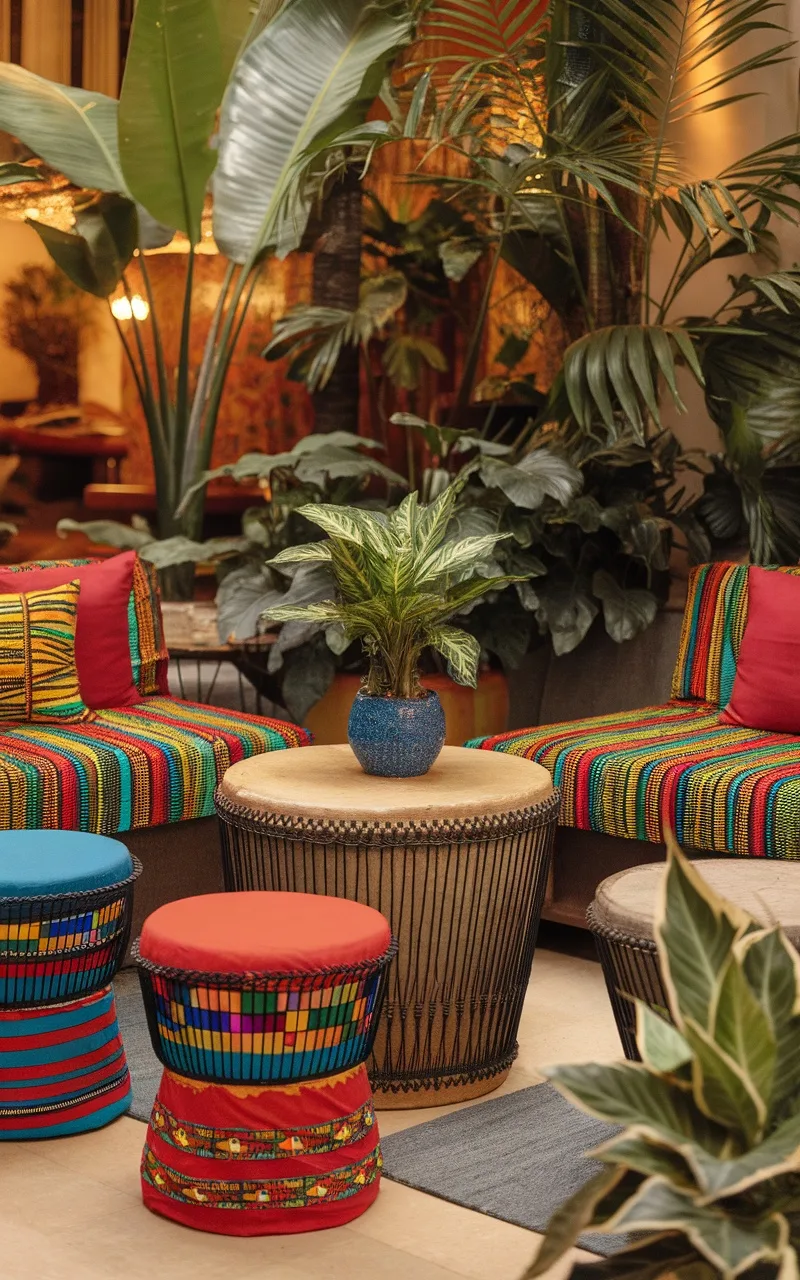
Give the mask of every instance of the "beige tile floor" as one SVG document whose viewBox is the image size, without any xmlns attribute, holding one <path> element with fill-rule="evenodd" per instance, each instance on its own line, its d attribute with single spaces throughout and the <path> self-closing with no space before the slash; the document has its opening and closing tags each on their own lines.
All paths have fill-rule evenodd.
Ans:
<svg viewBox="0 0 800 1280">
<path fill-rule="evenodd" d="M 304 1236 L 242 1240 L 190 1231 L 146 1212 L 140 1201 L 137 1167 L 145 1130 L 141 1123 L 125 1117 L 99 1133 L 46 1142 L 0 1144 L 0 1280 L 256 1280 L 454 1280 L 516 1280 L 534 1255 L 537 1235 L 385 1180 L 377 1204 L 348 1227 Z M 541 1066 L 562 1061 L 611 1060 L 621 1055 L 599 967 L 590 961 L 540 949 L 536 956 L 520 1032 L 520 1055 L 501 1092 L 510 1092 L 541 1081 Z M 428 1120 L 446 1109 L 381 1113 L 379 1121 L 384 1134 Z M 564 1280 L 568 1266 L 553 1272 L 550 1280 Z"/>
</svg>

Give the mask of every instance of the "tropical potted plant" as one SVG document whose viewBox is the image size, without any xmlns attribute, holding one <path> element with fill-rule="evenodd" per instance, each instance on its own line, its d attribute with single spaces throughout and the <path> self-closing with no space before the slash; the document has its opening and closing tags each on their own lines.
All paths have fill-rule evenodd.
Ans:
<svg viewBox="0 0 800 1280">
<path fill-rule="evenodd" d="M 506 575 L 480 576 L 503 535 L 498 532 L 462 538 L 447 537 L 461 485 L 453 484 L 434 504 L 423 506 L 415 490 L 391 513 L 325 505 L 302 507 L 299 512 L 329 535 L 325 541 L 286 549 L 272 560 L 272 566 L 322 564 L 331 570 L 335 598 L 304 605 L 279 605 L 266 609 L 265 618 L 282 622 L 313 622 L 337 631 L 344 644 L 360 639 L 368 660 L 368 673 L 353 705 L 348 728 L 349 741 L 365 772 L 385 776 L 405 777 L 425 775 L 437 758 L 446 738 L 444 716 L 438 694 L 421 686 L 419 664 L 424 649 L 429 646 L 444 656 L 450 676 L 459 683 L 475 685 L 481 646 L 471 634 L 449 624 L 450 619 L 474 601 L 514 579 Z"/>
<path fill-rule="evenodd" d="M 421 41 L 412 54 L 420 86 L 434 78 L 415 123 L 432 145 L 462 159 L 462 176 L 441 176 L 441 191 L 463 200 L 466 190 L 496 230 L 495 251 L 537 289 L 561 321 L 567 340 L 560 371 L 538 421 L 555 427 L 565 446 L 613 448 L 622 437 L 646 446 L 662 433 L 662 401 L 682 410 L 681 377 L 700 385 L 729 462 L 724 496 L 713 477 L 705 510 L 709 530 L 738 526 L 746 532 L 752 557 L 761 562 L 800 558 L 800 522 L 796 492 L 800 278 L 796 269 L 778 270 L 775 222 L 797 219 L 800 134 L 779 138 L 718 172 L 695 174 L 690 153 L 673 145 L 673 131 L 688 115 L 724 117 L 756 90 L 751 77 L 783 62 L 792 43 L 775 7 L 736 0 L 719 9 L 687 0 L 661 0 L 653 5 L 604 0 L 589 5 L 571 0 L 498 5 L 491 0 L 433 0 L 421 15 Z M 709 314 L 686 314 L 685 291 L 726 261 L 741 263 L 721 304 Z M 667 252 L 675 269 L 662 281 L 658 270 Z M 753 254 L 774 265 L 763 274 L 754 269 Z"/>
<path fill-rule="evenodd" d="M 390 126 L 365 120 L 385 67 L 411 34 L 404 4 L 389 0 L 364 5 L 363 0 L 260 0 L 189 0 L 165 5 L 162 0 L 137 0 L 120 100 L 46 80 L 14 64 L 0 63 L 0 125 L 77 186 L 74 229 L 66 233 L 40 218 L 32 223 L 56 262 L 80 289 L 109 300 L 120 287 L 131 298 L 128 268 L 136 253 L 149 307 L 131 314 L 130 336 L 119 330 L 147 422 L 155 470 L 159 536 L 200 537 L 203 510 L 202 491 L 176 515 L 182 496 L 209 466 L 220 401 L 246 309 L 270 253 L 285 256 L 300 244 L 313 206 L 345 148 L 355 155 L 366 152 Z M 183 318 L 177 362 L 168 365 L 145 252 L 170 242 L 179 231 L 187 242 Z M 229 261 L 199 368 L 191 367 L 196 255 L 202 250 L 204 208 L 210 191 L 213 201 L 213 240 Z M 185 593 L 191 586 L 191 574 L 173 575 L 168 585 Z M 149 326 L 153 361 L 147 360 L 141 326 Z"/>
<path fill-rule="evenodd" d="M 589 1154 L 605 1166 L 554 1214 L 537 1257 L 523 1280 L 545 1275 L 585 1231 L 636 1234 L 630 1246 L 601 1262 L 575 1264 L 572 1280 L 735 1280 L 791 1280 L 800 1274 L 800 1096 L 797 1068 L 800 1057 L 800 957 L 780 928 L 759 923 L 738 907 L 717 897 L 672 841 L 656 921 L 656 944 L 670 1009 L 661 1012 L 639 1002 L 637 1040 L 642 1063 L 557 1067 L 548 1073 L 555 1086 L 580 1109 L 623 1129 Z"/>
</svg>

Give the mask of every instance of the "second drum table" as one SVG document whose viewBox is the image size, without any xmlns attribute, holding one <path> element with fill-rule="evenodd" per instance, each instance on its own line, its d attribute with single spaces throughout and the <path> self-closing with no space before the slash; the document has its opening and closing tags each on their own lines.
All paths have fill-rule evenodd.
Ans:
<svg viewBox="0 0 800 1280">
<path fill-rule="evenodd" d="M 377 1105 L 386 1108 L 435 1106 L 481 1096 L 502 1084 L 516 1055 L 518 1030 L 550 866 L 559 800 L 548 773 L 538 765 L 510 755 L 446 747 L 428 775 L 412 779 L 383 779 L 364 774 L 348 746 L 323 746 L 243 760 L 229 769 L 216 796 L 221 825 L 226 889 L 312 892 L 355 899 L 385 914 L 399 943 L 398 957 L 389 974 L 387 996 L 369 1069 Z"/>
</svg>

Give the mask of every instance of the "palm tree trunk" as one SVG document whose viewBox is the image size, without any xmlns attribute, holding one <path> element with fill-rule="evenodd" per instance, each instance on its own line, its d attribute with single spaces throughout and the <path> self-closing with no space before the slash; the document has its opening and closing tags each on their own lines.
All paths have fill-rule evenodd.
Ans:
<svg viewBox="0 0 800 1280">
<path fill-rule="evenodd" d="M 330 191 L 323 208 L 319 233 L 314 245 L 312 300 L 314 305 L 354 310 L 358 307 L 361 278 L 362 194 L 358 171 L 349 165 L 343 179 Z M 357 431 L 359 418 L 359 387 L 360 377 L 359 348 L 347 346 L 343 349 L 332 377 L 324 389 L 312 395 L 316 431 L 326 433 L 338 430 Z"/>
</svg>

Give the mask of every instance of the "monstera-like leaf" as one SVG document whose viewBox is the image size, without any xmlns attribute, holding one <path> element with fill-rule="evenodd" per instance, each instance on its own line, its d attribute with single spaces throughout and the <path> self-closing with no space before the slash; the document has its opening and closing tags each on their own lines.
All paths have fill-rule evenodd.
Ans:
<svg viewBox="0 0 800 1280">
<path fill-rule="evenodd" d="M 283 8 L 237 63 L 223 103 L 219 129 L 219 158 L 213 181 L 215 238 L 221 250 L 236 262 L 247 262 L 271 245 L 283 257 L 301 242 L 314 192 L 298 179 L 318 152 L 340 135 L 351 140 L 362 126 L 379 85 L 368 75 L 408 39 L 409 21 L 404 9 L 392 2 L 365 5 L 362 0 L 297 0 Z M 366 137 L 386 130 L 380 121 L 366 127 Z"/>
</svg>

